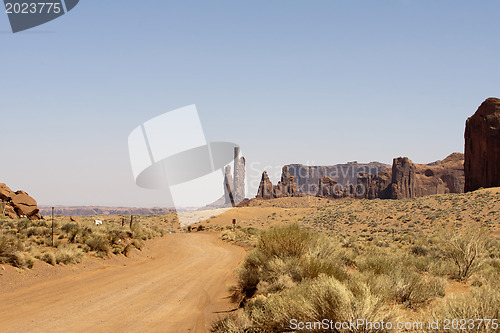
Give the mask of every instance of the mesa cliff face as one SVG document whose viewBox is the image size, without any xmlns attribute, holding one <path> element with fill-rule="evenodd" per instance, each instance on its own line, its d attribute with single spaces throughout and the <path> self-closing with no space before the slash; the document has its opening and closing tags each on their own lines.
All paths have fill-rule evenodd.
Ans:
<svg viewBox="0 0 500 333">
<path fill-rule="evenodd" d="M 487 98 L 480 106 L 473 116 L 467 119 L 466 124 L 465 135 L 465 192 L 476 190 L 481 187 L 495 187 L 500 186 L 500 99 L 494 98 Z"/>
<path fill-rule="evenodd" d="M 384 164 L 379 163 L 372 169 L 379 173 L 364 172 L 362 168 L 355 168 L 358 172 L 355 182 L 343 184 L 333 177 L 325 176 L 319 176 L 315 187 L 308 183 L 318 174 L 320 169 L 334 171 L 334 167 L 305 167 L 301 165 L 287 165 L 283 168 L 281 180 L 277 185 L 273 186 L 266 172 L 263 173 L 257 197 L 263 199 L 278 198 L 292 196 L 312 195 L 321 197 L 338 198 L 348 197 L 374 199 L 398 199 L 418 197 L 435 194 L 456 193 L 463 193 L 465 181 L 464 170 L 464 155 L 460 153 L 453 153 L 441 161 L 437 161 L 429 164 L 415 164 L 407 157 L 394 158 L 392 168 L 383 168 Z M 299 177 L 294 177 L 290 171 L 291 166 L 303 172 Z M 304 188 L 296 185 L 301 178 Z M 316 189 L 313 194 L 309 194 L 312 189 Z M 313 171 L 307 174 L 306 170 Z"/>
<path fill-rule="evenodd" d="M 382 170 L 390 168 L 390 165 L 377 162 L 365 163 L 350 162 L 343 164 L 339 164 L 328 166 L 308 166 L 301 164 L 291 164 L 287 165 L 291 175 L 295 177 L 297 185 L 301 193 L 305 195 L 316 195 L 320 189 L 318 186 L 321 179 L 325 177 L 335 180 L 342 188 L 357 184 L 357 178 L 359 174 L 363 172 L 366 173 L 377 174 Z"/>
<path fill-rule="evenodd" d="M 438 161 L 428 165 L 422 164 L 416 164 L 416 196 L 419 197 L 427 195 L 453 193 L 463 193 L 464 191 L 465 180 L 464 165 L 464 154 L 458 153 L 453 153 L 441 161 Z"/>
<path fill-rule="evenodd" d="M 6 184 L 0 183 L 0 202 L 4 203 L 0 207 L 5 211 L 0 211 L 0 213 L 10 218 L 19 218 L 25 216 L 32 220 L 37 220 L 42 218 L 39 212 L 36 200 L 31 197 L 25 192 L 21 190 L 14 192 L 9 188 Z"/>
<path fill-rule="evenodd" d="M 418 197 L 435 194 L 456 193 L 463 193 L 465 180 L 464 167 L 464 155 L 460 153 L 453 153 L 443 160 L 434 162 L 429 164 L 415 164 L 407 158 L 394 158 L 392 170 L 384 170 L 375 175 L 364 173 L 360 174 L 358 178 L 358 184 L 363 186 L 365 190 L 364 198 L 373 199 L 377 198 L 386 199 L 390 198 L 395 199 Z"/>
</svg>

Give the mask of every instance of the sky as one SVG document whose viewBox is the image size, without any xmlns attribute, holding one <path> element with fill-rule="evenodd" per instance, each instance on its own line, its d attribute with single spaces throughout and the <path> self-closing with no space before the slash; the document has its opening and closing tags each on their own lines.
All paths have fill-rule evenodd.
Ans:
<svg viewBox="0 0 500 333">
<path fill-rule="evenodd" d="M 246 157 L 249 175 L 256 179 L 264 169 L 270 171 L 271 180 L 277 181 L 281 165 L 293 163 L 329 165 L 351 161 L 392 163 L 394 157 L 407 156 L 416 163 L 426 163 L 442 159 L 454 151 L 463 152 L 465 121 L 487 97 L 500 97 L 500 46 L 498 42 L 500 1 L 380 0 L 376 1 L 292 0 L 240 1 L 228 0 L 174 1 L 82 0 L 70 13 L 29 31 L 12 34 L 6 14 L 0 13 L 1 64 L 0 89 L 0 115 L 1 141 L 0 180 L 15 190 L 24 189 L 42 205 L 95 205 L 147 207 L 171 205 L 167 191 L 141 189 L 134 184 L 126 140 L 135 127 L 170 110 L 196 104 L 207 141 L 225 141 L 238 143 Z M 255 195 L 253 183 L 248 196 Z"/>
</svg>

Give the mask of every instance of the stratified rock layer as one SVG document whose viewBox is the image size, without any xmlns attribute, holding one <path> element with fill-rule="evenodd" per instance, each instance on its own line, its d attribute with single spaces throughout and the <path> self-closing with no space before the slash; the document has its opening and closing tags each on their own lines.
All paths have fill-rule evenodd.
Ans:
<svg viewBox="0 0 500 333">
<path fill-rule="evenodd" d="M 358 177 L 358 184 L 364 191 L 363 198 L 373 199 L 377 198 L 384 199 L 397 199 L 417 197 L 434 194 L 457 193 L 463 193 L 465 180 L 464 173 L 464 155 L 460 153 L 453 153 L 443 160 L 434 162 L 429 164 L 414 164 L 407 158 L 396 158 L 393 162 L 393 168 L 389 170 L 381 170 L 378 175 L 366 173 L 361 173 Z"/>
</svg>

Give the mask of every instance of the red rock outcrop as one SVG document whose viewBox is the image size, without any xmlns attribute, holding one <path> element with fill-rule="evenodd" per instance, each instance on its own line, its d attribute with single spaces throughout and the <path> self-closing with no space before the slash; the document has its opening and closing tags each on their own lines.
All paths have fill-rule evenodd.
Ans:
<svg viewBox="0 0 500 333">
<path fill-rule="evenodd" d="M 266 171 L 264 171 L 262 175 L 261 181 L 259 187 L 258 192 L 256 197 L 258 198 L 265 199 L 269 199 L 274 198 L 273 188 L 273 184 L 270 180 Z"/>
<path fill-rule="evenodd" d="M 464 191 L 465 178 L 464 169 L 464 155 L 460 153 L 453 153 L 444 159 L 444 160 L 425 165 L 426 164 L 416 164 L 416 197 L 419 197 L 427 195 L 453 193 L 463 193 Z"/>
<path fill-rule="evenodd" d="M 363 198 L 373 199 L 377 198 L 386 199 L 395 198 L 393 199 L 418 197 L 435 194 L 456 193 L 463 193 L 465 180 L 464 173 L 464 155 L 460 153 L 453 153 L 441 161 L 437 161 L 429 164 L 413 164 L 408 158 L 400 158 L 394 159 L 393 169 L 380 171 L 377 176 L 367 173 L 361 173 L 358 177 L 358 195 L 364 190 Z M 398 174 L 394 175 L 393 170 Z"/>
<path fill-rule="evenodd" d="M 25 216 L 33 220 L 40 219 L 42 218 L 40 214 L 37 206 L 37 202 L 25 192 L 20 190 L 21 191 L 14 192 L 7 186 L 4 184 L 0 184 L 0 201 L 5 203 L 5 210 L 3 213 L 7 216 L 11 218 L 23 217 Z"/>
<path fill-rule="evenodd" d="M 316 196 L 323 197 L 333 197 L 337 198 L 342 196 L 342 193 L 337 181 L 336 182 L 333 178 L 327 177 L 322 177 L 319 179 L 318 188 L 318 192 Z"/>
<path fill-rule="evenodd" d="M 295 177 L 290 174 L 288 166 L 284 166 L 282 170 L 281 180 L 279 181 L 277 185 L 272 185 L 272 182 L 270 181 L 266 171 L 263 172 L 258 192 L 256 197 L 258 198 L 265 199 L 287 197 L 299 197 L 304 195 L 299 192 L 295 178 Z"/>
<path fill-rule="evenodd" d="M 393 159 L 392 176 L 392 182 L 391 186 L 392 198 L 395 199 L 411 198 L 415 197 L 416 189 L 416 168 L 412 161 L 406 157 L 401 157 Z"/>
<path fill-rule="evenodd" d="M 338 182 L 339 186 L 343 188 L 347 187 L 351 184 L 356 184 L 357 177 L 361 172 L 376 174 L 381 170 L 390 168 L 392 166 L 377 162 L 361 163 L 354 161 L 343 164 L 339 164 L 327 166 L 308 166 L 300 164 L 292 164 L 288 165 L 290 174 L 294 176 L 300 192 L 306 195 L 316 195 L 318 191 L 318 185 L 321 178 L 328 177 Z"/>
<path fill-rule="evenodd" d="M 467 119 L 466 124 L 465 135 L 465 192 L 476 190 L 481 187 L 496 187 L 500 186 L 500 99 L 496 98 L 487 98 L 480 106 L 473 116 Z"/>
<path fill-rule="evenodd" d="M 297 197 L 301 196 L 303 195 L 299 192 L 295 177 L 290 174 L 288 166 L 284 166 L 282 169 L 281 181 L 278 182 L 275 189 L 276 197 Z M 279 196 L 278 195 L 279 192 Z"/>
<path fill-rule="evenodd" d="M 369 199 L 374 199 L 378 198 L 383 199 L 387 199 L 392 198 L 392 190 L 391 186 L 392 182 L 392 169 L 384 169 L 379 171 L 378 175 L 374 175 L 370 173 L 360 173 L 358 176 L 358 190 L 357 188 L 358 197 L 363 197 Z"/>
</svg>

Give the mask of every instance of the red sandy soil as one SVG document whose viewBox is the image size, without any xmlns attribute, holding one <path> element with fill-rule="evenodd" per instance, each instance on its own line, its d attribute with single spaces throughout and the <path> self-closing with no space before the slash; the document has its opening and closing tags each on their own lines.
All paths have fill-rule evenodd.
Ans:
<svg viewBox="0 0 500 333">
<path fill-rule="evenodd" d="M 136 253 L 129 258 L 117 257 L 105 260 L 89 258 L 79 265 L 53 267 L 38 261 L 32 270 L 21 270 L 5 265 L 0 267 L 0 331 L 5 332 L 207 332 L 212 321 L 235 308 L 229 303 L 227 287 L 235 282 L 234 270 L 244 258 L 245 252 L 242 248 L 222 242 L 216 233 L 195 233 L 191 234 L 169 234 L 162 238 L 149 241 L 142 253 Z"/>
</svg>

